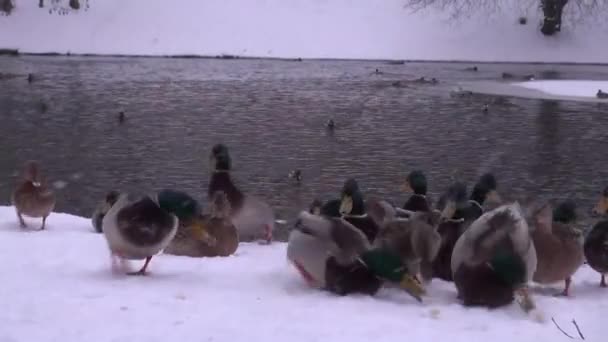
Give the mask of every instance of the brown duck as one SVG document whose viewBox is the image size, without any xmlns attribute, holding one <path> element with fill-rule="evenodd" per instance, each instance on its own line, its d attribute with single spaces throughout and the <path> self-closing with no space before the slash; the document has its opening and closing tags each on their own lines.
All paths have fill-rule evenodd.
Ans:
<svg viewBox="0 0 608 342">
<path fill-rule="evenodd" d="M 34 161 L 28 161 L 25 165 L 21 178 L 12 194 L 11 201 L 15 208 L 21 227 L 24 228 L 27 226 L 22 215 L 35 218 L 42 218 L 41 230 L 45 229 L 46 220 L 54 208 L 56 200 L 53 192 L 48 187 L 40 172 L 39 164 Z"/>
<path fill-rule="evenodd" d="M 608 272 L 608 219 L 604 219 L 594 225 L 590 232 L 586 236 L 584 244 L 584 253 L 588 264 L 593 269 L 601 274 L 601 278 L 600 287 L 607 287 L 605 277 Z M 602 196 L 593 211 L 596 215 L 608 215 L 608 187 L 606 187 L 603 192 Z"/>
<path fill-rule="evenodd" d="M 545 205 L 537 214 L 533 223 L 534 227 L 532 237 L 536 250 L 538 263 L 533 278 L 535 282 L 542 284 L 550 284 L 561 281 L 565 281 L 565 288 L 559 295 L 568 296 L 572 276 L 584 262 L 582 234 L 572 226 L 577 219 L 575 202 L 570 201 L 563 201 L 552 211 L 551 205 Z"/>
<path fill-rule="evenodd" d="M 212 257 L 219 256 L 224 257 L 232 255 L 238 249 L 239 239 L 237 230 L 230 218 L 231 208 L 226 194 L 222 191 L 216 191 L 213 195 L 210 203 L 211 207 L 210 214 L 200 217 L 206 233 L 212 238 L 200 239 L 195 237 L 189 222 L 180 223 L 176 235 L 164 252 L 170 254 L 182 256 L 199 257 Z"/>
</svg>

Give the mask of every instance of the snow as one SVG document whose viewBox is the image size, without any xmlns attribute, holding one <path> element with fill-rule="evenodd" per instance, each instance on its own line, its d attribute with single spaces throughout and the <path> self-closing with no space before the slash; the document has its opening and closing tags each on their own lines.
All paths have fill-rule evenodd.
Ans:
<svg viewBox="0 0 608 342">
<path fill-rule="evenodd" d="M 588 341 L 602 340 L 601 325 L 608 306 L 608 290 L 599 288 L 599 275 L 584 267 L 574 276 L 572 298 L 555 298 L 546 289 L 536 291 L 535 299 L 547 318 L 542 324 L 525 316 L 517 305 L 495 310 L 465 309 L 456 302 L 453 284 L 434 280 L 422 305 L 396 289 L 384 289 L 375 297 L 357 296 L 341 297 L 308 288 L 285 259 L 286 245 L 280 242 L 272 245 L 242 244 L 233 257 L 199 259 L 162 255 L 155 257 L 150 264 L 150 275 L 144 278 L 111 275 L 109 257 L 104 238 L 92 232 L 91 220 L 54 212 L 49 218 L 46 231 L 20 230 L 12 207 L 0 207 L 0 258 L 3 262 L 0 268 L 0 341 L 130 341 L 289 341 L 300 342 L 323 341 L 394 341 L 448 338 L 452 341 L 511 340 L 530 341 L 566 339 L 550 321 L 553 316 L 563 329 L 576 336 L 571 320 L 575 318 Z M 38 228 L 39 221 L 28 219 L 30 226 Z"/>
<path fill-rule="evenodd" d="M 37 8 L 38 1 L 16 0 L 16 7 L 10 16 L 0 16 L 0 48 L 11 48 L 30 53 L 112 54 L 127 55 L 199 55 L 212 56 L 224 54 L 256 57 L 437 60 L 604 63 L 608 60 L 608 45 L 598 43 L 605 41 L 606 24 L 601 10 L 581 22 L 565 20 L 562 32 L 553 37 L 545 37 L 539 32 L 540 14 L 536 0 L 522 2 L 518 0 L 503 1 L 506 11 L 501 14 L 475 13 L 470 17 L 448 22 L 448 14 L 433 9 L 415 13 L 404 7 L 405 0 L 182 0 L 178 2 L 163 0 L 109 0 L 89 2 L 82 0 L 83 8 L 65 15 L 49 14 L 50 0 L 45 1 L 47 8 Z M 528 25 L 518 25 L 519 16 L 527 17 Z M 67 7 L 68 0 L 57 0 L 61 7 Z"/>
<path fill-rule="evenodd" d="M 540 90 L 545 93 L 561 96 L 588 97 L 596 98 L 597 91 L 601 88 L 604 92 L 608 92 L 608 81 L 576 80 L 544 80 L 540 81 L 532 81 L 516 83 L 514 85 L 530 89 Z"/>
</svg>

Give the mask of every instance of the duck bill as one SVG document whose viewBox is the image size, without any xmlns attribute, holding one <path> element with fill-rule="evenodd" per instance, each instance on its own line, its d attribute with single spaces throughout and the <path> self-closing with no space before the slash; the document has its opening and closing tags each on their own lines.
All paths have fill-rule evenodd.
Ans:
<svg viewBox="0 0 608 342">
<path fill-rule="evenodd" d="M 410 295 L 414 298 L 419 302 L 422 302 L 422 297 L 426 292 L 422 284 L 414 277 L 412 275 L 406 274 L 402 279 L 400 283 L 399 282 L 399 287 L 406 291 Z"/>
<path fill-rule="evenodd" d="M 342 198 L 339 210 L 341 215 L 349 214 L 351 213 L 353 205 L 353 202 L 352 197 L 348 196 L 343 196 L 343 198 Z"/>
<path fill-rule="evenodd" d="M 608 213 L 608 197 L 602 197 L 593 209 L 593 213 L 597 215 L 601 215 L 607 213 Z"/>
<path fill-rule="evenodd" d="M 451 219 L 456 211 L 456 204 L 452 201 L 448 201 L 445 208 L 443 210 L 440 215 L 440 221 L 443 221 Z"/>
<path fill-rule="evenodd" d="M 517 302 L 521 308 L 524 312 L 528 313 L 536 308 L 536 305 L 533 299 L 528 290 L 527 286 L 522 286 L 515 291 L 515 298 Z"/>
<path fill-rule="evenodd" d="M 498 204 L 502 203 L 502 199 L 498 192 L 495 190 L 491 190 L 487 195 L 487 200 L 494 203 Z"/>
<path fill-rule="evenodd" d="M 217 241 L 214 237 L 210 235 L 205 226 L 201 220 L 196 220 L 191 226 L 192 232 L 194 236 L 194 238 L 207 244 L 211 246 L 215 245 Z"/>
</svg>

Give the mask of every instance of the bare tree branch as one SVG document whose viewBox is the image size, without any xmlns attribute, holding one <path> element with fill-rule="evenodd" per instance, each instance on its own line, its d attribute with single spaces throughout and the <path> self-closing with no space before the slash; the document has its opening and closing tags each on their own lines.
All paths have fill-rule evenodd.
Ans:
<svg viewBox="0 0 608 342">
<path fill-rule="evenodd" d="M 560 331 L 566 336 L 570 338 L 570 339 L 574 339 L 574 337 L 565 332 L 557 323 L 553 317 L 552 316 L 552 321 L 554 324 L 558 329 Z"/>
<path fill-rule="evenodd" d="M 572 322 L 576 328 L 578 333 L 582 340 L 586 340 L 585 339 L 576 321 L 576 320 L 573 319 Z"/>
</svg>

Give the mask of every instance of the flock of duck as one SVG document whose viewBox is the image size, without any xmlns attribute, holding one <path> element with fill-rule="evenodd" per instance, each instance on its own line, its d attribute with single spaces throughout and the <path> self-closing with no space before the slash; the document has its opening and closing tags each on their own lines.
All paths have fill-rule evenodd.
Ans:
<svg viewBox="0 0 608 342">
<path fill-rule="evenodd" d="M 517 202 L 502 204 L 494 175 L 490 173 L 481 176 L 469 194 L 464 183 L 456 181 L 446 189 L 433 208 L 427 196 L 427 178 L 422 171 L 412 171 L 406 178 L 405 189 L 412 194 L 401 208 L 379 198 L 365 198 L 355 179 L 347 179 L 339 197 L 325 202 L 317 200 L 299 214 L 289 236 L 286 255 L 305 282 L 312 287 L 343 295 L 354 293 L 374 294 L 384 286 L 400 288 L 421 302 L 427 285 L 434 277 L 454 283 L 460 300 L 466 306 L 500 307 L 516 301 L 528 312 L 535 306 L 527 286 L 532 281 L 542 284 L 564 282 L 565 286 L 560 295 L 568 296 L 572 276 L 585 262 L 601 275 L 600 286 L 607 287 L 605 277 L 608 272 L 608 219 L 601 219 L 585 234 L 575 227 L 577 209 L 573 201 L 564 201 L 553 208 L 550 204 L 533 202 L 524 206 Z M 113 271 L 144 276 L 153 256 L 159 253 L 196 257 L 220 257 L 232 255 L 241 242 L 259 241 L 271 245 L 276 221 L 272 208 L 262 200 L 242 192 L 231 177 L 232 162 L 227 145 L 217 144 L 211 150 L 210 161 L 213 168 L 207 192 L 209 210 L 205 213 L 200 203 L 186 192 L 168 189 L 143 197 L 111 190 L 100 203 L 91 217 L 95 230 L 104 235 L 111 255 Z M 55 205 L 55 196 L 42 177 L 38 162 L 28 161 L 11 197 L 21 226 L 26 227 L 23 215 L 42 219 L 42 230 Z M 599 215 L 608 215 L 608 188 L 605 188 L 593 212 Z M 143 267 L 135 273 L 127 269 L 125 260 L 145 260 Z M 495 201 L 500 206 L 486 211 L 484 203 Z"/>
</svg>

